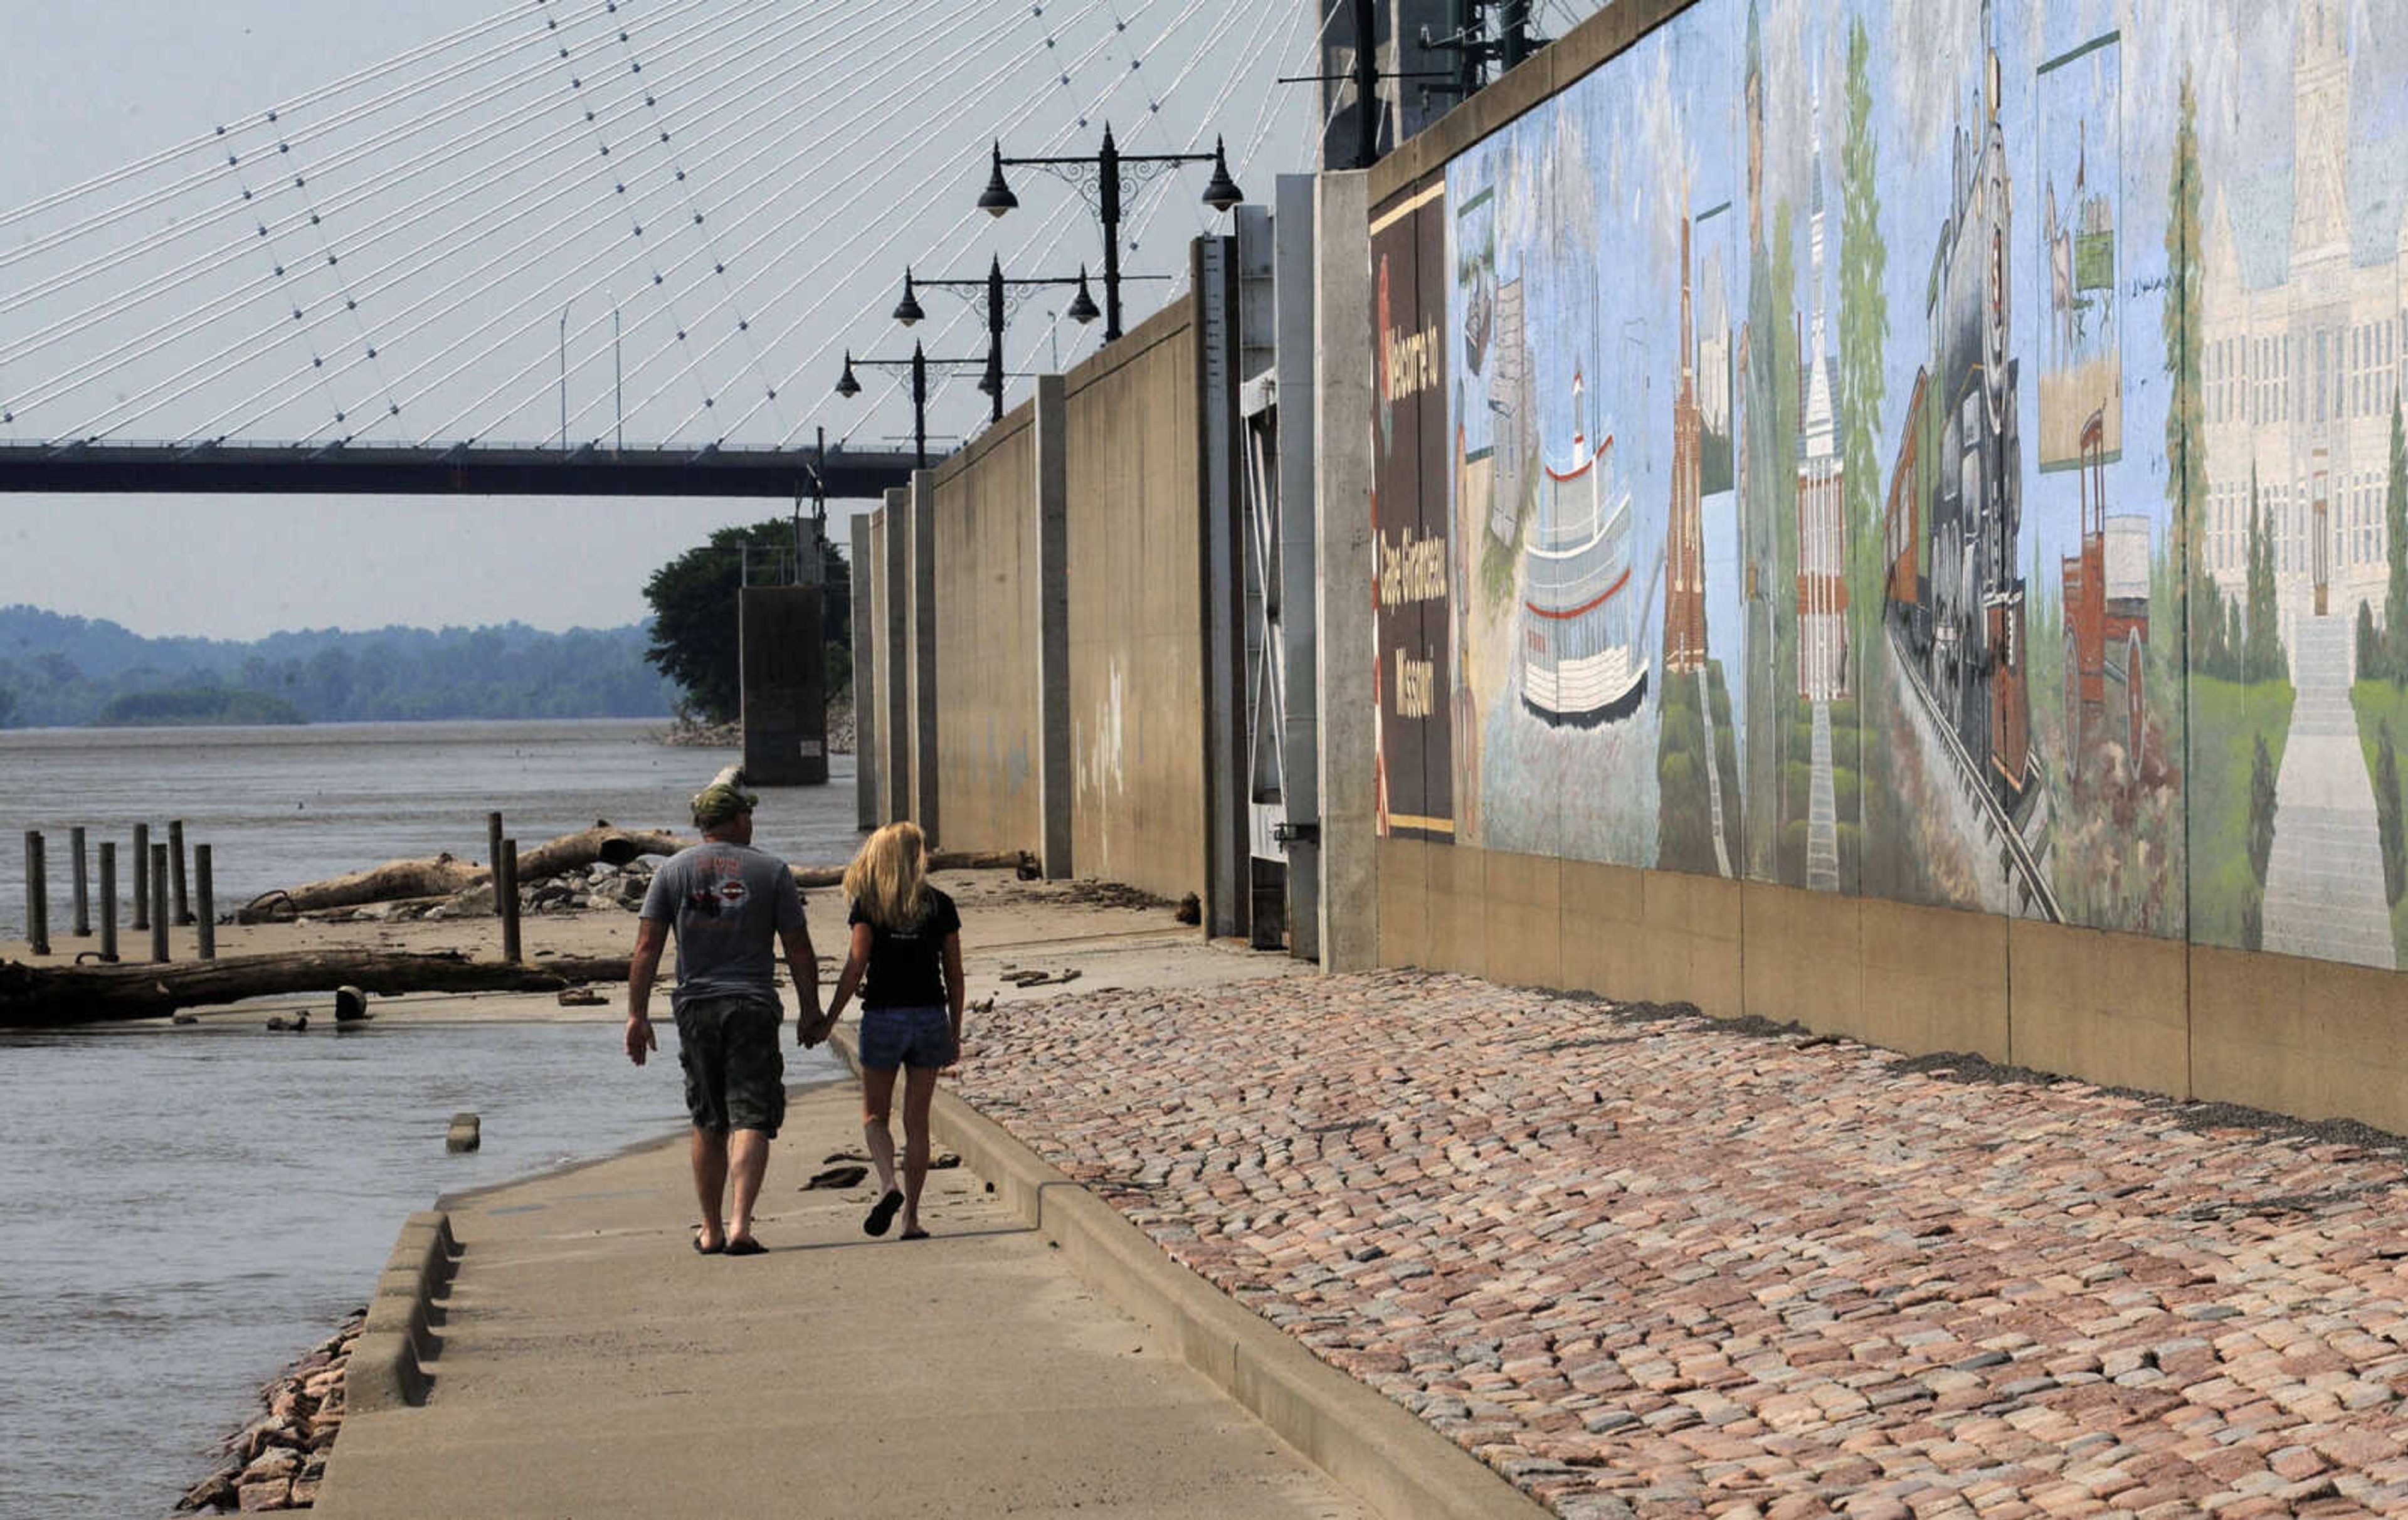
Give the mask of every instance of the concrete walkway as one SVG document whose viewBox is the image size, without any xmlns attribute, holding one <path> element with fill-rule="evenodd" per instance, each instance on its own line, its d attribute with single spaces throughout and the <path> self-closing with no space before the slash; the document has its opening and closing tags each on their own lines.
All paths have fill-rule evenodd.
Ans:
<svg viewBox="0 0 2408 1520">
<path fill-rule="evenodd" d="M 867 1239 L 859 1229 L 869 1189 L 799 1191 L 824 1154 L 858 1147 L 858 1097 L 849 1083 L 801 1097 L 776 1154 L 758 1235 L 772 1249 L 760 1258 L 699 1257 L 685 1243 L 693 1209 L 681 1140 L 458 1202 L 450 1217 L 463 1252 L 436 1331 L 443 1343 L 426 1404 L 351 1413 L 337 1445 L 317 1510 L 329 1520 L 510 1515 L 912 1515 L 1359 1517 L 1369 1513 L 1181 1361 L 1174 1347 L 1082 1286 L 1039 1233 L 1010 1215 L 965 1169 L 934 1174 L 926 1241 Z"/>
</svg>

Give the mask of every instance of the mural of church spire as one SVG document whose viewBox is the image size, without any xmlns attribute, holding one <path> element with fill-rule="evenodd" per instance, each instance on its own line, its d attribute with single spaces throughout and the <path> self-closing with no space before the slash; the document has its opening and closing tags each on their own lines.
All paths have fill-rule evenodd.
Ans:
<svg viewBox="0 0 2408 1520">
<path fill-rule="evenodd" d="M 1811 701 L 1827 702 L 1848 695 L 1843 471 L 1839 454 L 1828 351 L 1825 291 L 1827 232 L 1819 81 L 1813 95 L 1813 134 L 1809 233 L 1811 297 L 1811 338 L 1802 387 L 1797 495 L 1799 553 L 1797 581 L 1799 695 Z"/>
</svg>

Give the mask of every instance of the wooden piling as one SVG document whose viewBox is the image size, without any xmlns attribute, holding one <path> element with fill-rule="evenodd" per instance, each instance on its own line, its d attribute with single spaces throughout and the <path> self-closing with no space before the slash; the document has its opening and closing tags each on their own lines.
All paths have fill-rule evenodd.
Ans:
<svg viewBox="0 0 2408 1520">
<path fill-rule="evenodd" d="M 197 934 L 199 958 L 205 961 L 215 959 L 216 954 L 214 936 L 215 920 L 211 845 L 202 843 L 194 845 L 194 859 L 198 901 Z"/>
<path fill-rule="evenodd" d="M 150 893 L 149 914 L 151 959 L 155 963 L 166 963 L 170 959 L 169 938 L 169 888 L 167 877 L 167 846 L 164 843 L 150 845 L 148 870 Z"/>
<path fill-rule="evenodd" d="M 101 901 L 100 938 L 100 958 L 105 963 L 115 963 L 120 959 L 118 937 L 117 845 L 112 841 L 104 841 L 98 845 L 99 891 Z"/>
<path fill-rule="evenodd" d="M 136 931 L 147 931 L 150 926 L 150 874 L 152 853 L 150 842 L 150 826 L 146 822 L 134 825 L 132 852 L 133 857 L 132 887 L 133 910 L 131 927 Z"/>
<path fill-rule="evenodd" d="M 73 933 L 76 938 L 90 938 L 93 932 L 90 910 L 90 885 L 87 868 L 87 830 L 81 825 L 70 828 Z"/>
<path fill-rule="evenodd" d="M 33 955 L 50 954 L 47 921 L 47 883 L 45 878 L 44 839 L 39 830 L 27 830 L 25 834 L 25 884 L 26 903 L 25 925 L 28 946 Z"/>
<path fill-rule="evenodd" d="M 172 922 L 178 925 L 191 925 L 194 921 L 187 888 L 187 866 L 183 822 L 173 819 L 168 825 L 170 863 L 174 916 Z"/>
<path fill-rule="evenodd" d="M 505 839 L 496 855 L 496 897 L 502 915 L 502 957 L 506 963 L 516 964 L 521 960 L 521 925 L 517 874 L 517 845 L 514 839 Z"/>
<path fill-rule="evenodd" d="M 502 899 L 498 887 L 501 853 L 504 838 L 503 813 L 496 810 L 487 813 L 488 853 L 487 859 L 489 867 L 494 874 L 496 888 L 494 896 L 494 910 L 496 916 L 503 916 Z"/>
</svg>

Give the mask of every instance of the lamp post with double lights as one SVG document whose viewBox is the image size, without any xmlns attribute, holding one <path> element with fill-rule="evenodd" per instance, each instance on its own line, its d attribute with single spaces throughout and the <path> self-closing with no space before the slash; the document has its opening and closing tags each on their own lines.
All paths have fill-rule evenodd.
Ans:
<svg viewBox="0 0 2408 1520">
<path fill-rule="evenodd" d="M 910 328 L 926 316 L 914 294 L 917 287 L 983 290 L 985 296 L 989 353 L 980 388 L 991 396 L 991 421 L 1000 421 L 1002 415 L 1003 376 L 1002 345 L 1009 303 L 1006 291 L 1019 287 L 1077 286 L 1066 314 L 1084 325 L 1100 315 L 1089 292 L 1084 265 L 1076 278 L 1004 279 L 997 256 L 992 260 L 989 274 L 982 280 L 917 280 L 907 265 L 902 297 L 891 314 L 896 322 Z"/>
<path fill-rule="evenodd" d="M 1085 190 L 1091 174 L 1096 194 L 1094 204 L 1103 229 L 1106 341 L 1117 340 L 1123 334 L 1120 291 L 1119 240 L 1124 182 L 1140 185 L 1180 163 L 1211 161 L 1214 169 L 1201 200 L 1216 211 L 1227 211 L 1244 198 L 1229 175 L 1221 139 L 1211 153 L 1123 154 L 1118 150 L 1108 123 L 1098 154 L 1009 158 L 1001 153 L 999 140 L 994 144 L 991 180 L 978 201 L 979 208 L 998 218 L 1018 206 L 1018 199 L 1004 179 L 1006 166 L 1034 166 L 1054 173 Z"/>
<path fill-rule="evenodd" d="M 925 357 L 921 345 L 916 343 L 909 360 L 857 359 L 847 351 L 836 394 L 849 399 L 858 394 L 861 389 L 854 373 L 855 365 L 906 369 L 910 372 L 914 413 L 915 468 L 927 468 L 926 419 L 929 366 L 934 365 L 949 370 L 984 364 L 977 359 L 931 360 Z M 1002 379 L 991 376 L 998 391 Z"/>
</svg>

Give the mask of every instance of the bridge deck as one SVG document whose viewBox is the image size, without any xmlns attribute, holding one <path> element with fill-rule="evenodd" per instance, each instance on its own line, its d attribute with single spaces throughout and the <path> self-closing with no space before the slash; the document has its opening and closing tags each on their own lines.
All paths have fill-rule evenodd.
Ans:
<svg viewBox="0 0 2408 1520">
<path fill-rule="evenodd" d="M 672 446 L 615 449 L 590 444 L 566 449 L 521 444 L 458 444 L 440 446 L 98 443 L 0 443 L 0 492 L 662 496 L 666 495 L 791 497 L 812 495 L 815 475 L 830 499 L 874 499 L 909 480 L 915 456 L 909 452 L 792 450 Z"/>
</svg>

